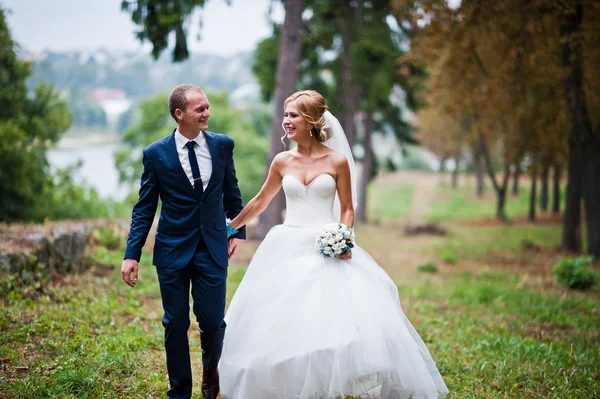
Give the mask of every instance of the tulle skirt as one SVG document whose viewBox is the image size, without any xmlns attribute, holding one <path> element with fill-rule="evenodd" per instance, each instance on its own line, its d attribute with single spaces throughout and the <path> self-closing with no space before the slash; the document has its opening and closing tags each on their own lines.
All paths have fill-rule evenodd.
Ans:
<svg viewBox="0 0 600 399">
<path fill-rule="evenodd" d="M 359 398 L 406 399 L 431 399 L 444 397 L 448 390 L 424 343 L 401 310 L 397 289 L 392 280 L 363 249 L 355 246 L 352 259 L 347 261 L 323 257 L 316 252 L 314 241 L 318 228 L 302 228 L 279 225 L 271 230 L 255 254 L 226 314 L 227 325 L 222 356 L 219 366 L 222 397 L 229 399 L 280 399 L 289 398 L 316 399 L 353 397 Z"/>
</svg>

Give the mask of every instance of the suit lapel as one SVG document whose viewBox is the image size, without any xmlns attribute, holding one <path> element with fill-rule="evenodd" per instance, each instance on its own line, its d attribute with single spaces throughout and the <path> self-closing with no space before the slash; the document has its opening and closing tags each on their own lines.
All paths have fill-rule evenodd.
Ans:
<svg viewBox="0 0 600 399">
<path fill-rule="evenodd" d="M 205 130 L 204 136 L 209 147 L 210 155 L 211 155 L 212 171 L 207 187 L 204 191 L 204 195 L 208 192 L 215 180 L 214 176 L 217 174 L 217 168 L 219 164 L 218 160 L 219 154 L 218 148 L 217 137 L 211 133 Z"/>
<path fill-rule="evenodd" d="M 178 173 L 179 177 L 182 182 L 193 195 L 197 196 L 196 192 L 194 188 L 191 184 L 183 168 L 179 159 L 178 151 L 176 142 L 175 137 L 175 133 L 176 129 L 174 129 L 167 144 L 167 155 L 170 163 Z"/>
</svg>

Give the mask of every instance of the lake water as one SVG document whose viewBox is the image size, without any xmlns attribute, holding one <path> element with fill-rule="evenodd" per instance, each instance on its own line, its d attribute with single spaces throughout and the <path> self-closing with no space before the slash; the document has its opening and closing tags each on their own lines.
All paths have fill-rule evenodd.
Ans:
<svg viewBox="0 0 600 399">
<path fill-rule="evenodd" d="M 74 147 L 72 146 L 55 148 L 48 151 L 48 158 L 51 168 L 64 168 L 75 164 L 80 158 L 83 162 L 83 165 L 75 177 L 78 183 L 85 181 L 89 186 L 94 187 L 103 198 L 111 197 L 116 200 L 121 200 L 125 198 L 129 192 L 130 188 L 119 184 L 118 173 L 116 169 L 113 154 L 114 151 L 119 148 L 119 144 L 93 144 L 88 146 Z"/>
</svg>

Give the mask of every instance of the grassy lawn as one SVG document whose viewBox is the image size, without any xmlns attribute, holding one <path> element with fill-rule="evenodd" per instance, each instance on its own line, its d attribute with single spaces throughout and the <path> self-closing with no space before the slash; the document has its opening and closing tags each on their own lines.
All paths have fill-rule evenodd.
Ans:
<svg viewBox="0 0 600 399">
<path fill-rule="evenodd" d="M 477 198 L 475 195 L 475 187 L 471 184 L 461 184 L 456 189 L 447 184 L 440 184 L 436 190 L 435 199 L 431 206 L 427 219 L 431 221 L 440 222 L 444 222 L 460 220 L 470 220 L 491 219 L 495 218 L 496 212 L 496 194 L 492 187 L 486 187 L 484 198 Z M 508 217 L 513 218 L 528 214 L 530 193 L 529 186 L 522 183 L 519 196 L 515 197 L 508 193 L 506 199 L 505 211 Z M 564 207 L 564 186 L 561 195 L 561 200 Z"/>
<path fill-rule="evenodd" d="M 431 350 L 450 390 L 452 398 L 589 398 L 600 396 L 600 355 L 597 347 L 600 337 L 600 313 L 597 300 L 575 295 L 556 296 L 523 289 L 519 275 L 497 274 L 484 272 L 477 274 L 455 274 L 445 279 L 423 278 L 418 283 L 399 287 L 404 309 Z"/>
<path fill-rule="evenodd" d="M 368 212 L 369 218 L 374 224 L 383 220 L 390 221 L 403 220 L 407 218 L 411 210 L 413 202 L 413 196 L 415 189 L 414 184 L 390 184 L 386 182 L 376 181 L 368 187 Z"/>
<path fill-rule="evenodd" d="M 449 398 L 590 398 L 600 396 L 600 310 L 597 290 L 585 295 L 566 291 L 541 292 L 525 287 L 519 274 L 456 271 L 448 273 L 423 276 L 399 286 L 404 309 L 430 348 L 452 393 Z M 87 274 L 61 281 L 39 293 L 17 291 L 4 298 L 0 319 L 2 372 L 0 376 L 0 398 L 161 398 L 167 386 L 162 340 L 161 307 L 155 272 L 151 266 L 142 267 L 138 286 L 133 290 L 121 283 L 118 269 L 121 253 L 102 250 L 94 256 L 105 266 L 96 266 Z M 507 248 L 518 247 L 518 238 L 498 241 L 506 232 L 491 229 L 480 231 L 475 242 L 462 239 L 461 234 L 471 234 L 466 229 L 440 241 L 440 248 L 449 247 L 462 256 L 477 247 L 487 252 L 499 242 Z M 196 327 L 189 333 L 194 364 L 195 390 L 199 392 L 200 372 L 200 351 Z M 244 267 L 232 266 L 229 271 L 229 300 L 244 275 Z M 554 241 L 554 231 L 523 230 L 521 236 L 546 234 Z M 143 260 L 147 266 L 151 260 L 146 256 Z M 459 242 L 468 242 L 467 246 L 457 246 Z M 369 251 L 382 250 L 374 246 Z"/>
<path fill-rule="evenodd" d="M 469 220 L 494 218 L 495 206 L 493 194 L 482 200 L 473 198 L 473 188 L 467 185 L 455 190 L 442 186 L 437 188 L 430 207 L 429 220 L 443 221 L 450 233 L 446 236 L 404 236 L 401 222 L 410 214 L 416 185 L 406 181 L 395 184 L 381 181 L 369 188 L 369 213 L 372 221 L 392 221 L 357 226 L 357 240 L 398 283 L 403 309 L 429 347 L 451 392 L 448 398 L 565 398 L 586 399 L 600 396 L 600 286 L 584 293 L 568 290 L 555 284 L 551 271 L 552 264 L 563 255 L 557 248 L 560 242 L 561 226 L 553 223 L 503 225 Z M 119 271 L 123 251 L 110 251 L 101 246 L 89 255 L 94 266 L 84 275 L 73 277 L 54 277 L 54 282 L 40 290 L 30 287 L 17 287 L 7 295 L 8 280 L 3 275 L 0 286 L 0 398 L 163 398 L 168 384 L 164 359 L 162 311 L 156 275 L 149 256 L 144 254 L 138 284 L 133 290 L 121 281 Z M 200 350 L 197 327 L 193 323 L 189 334 L 193 363 L 195 399 L 200 398 Z M 229 267 L 227 298 L 231 299 L 246 271 L 242 264 Z M 513 218 L 527 211 L 527 191 L 523 188 L 521 197 L 508 199 L 507 212 Z M 418 273 L 417 266 L 432 262 L 435 273 Z M 247 243 L 244 266 L 258 243 Z"/>
<path fill-rule="evenodd" d="M 547 248 L 556 248 L 560 246 L 561 238 L 561 225 L 522 225 L 508 226 L 504 225 L 480 227 L 462 226 L 449 226 L 449 235 L 443 239 L 429 245 L 419 246 L 420 253 L 430 255 L 437 254 L 444 258 L 455 258 L 455 260 L 466 259 L 494 262 L 507 256 L 514 258 L 522 256 L 530 257 L 532 253 L 519 251 L 526 241 Z"/>
<path fill-rule="evenodd" d="M 119 271 L 121 252 L 102 251 L 98 256 L 104 266 L 94 266 L 89 273 L 57 282 L 40 293 L 30 291 L 12 292 L 4 299 L 0 314 L 0 357 L 2 364 L 0 371 L 0 398 L 162 398 L 168 384 L 164 362 L 163 329 L 161 323 L 162 311 L 156 273 L 148 255 L 143 256 L 138 283 L 134 289 L 127 287 L 120 279 Z M 195 384 L 198 392 L 201 373 L 198 329 L 196 324 L 190 331 L 190 342 L 194 365 Z M 232 296 L 243 276 L 245 268 L 231 266 L 229 270 L 228 299 Z M 200 398 L 199 392 L 194 398 Z"/>
</svg>

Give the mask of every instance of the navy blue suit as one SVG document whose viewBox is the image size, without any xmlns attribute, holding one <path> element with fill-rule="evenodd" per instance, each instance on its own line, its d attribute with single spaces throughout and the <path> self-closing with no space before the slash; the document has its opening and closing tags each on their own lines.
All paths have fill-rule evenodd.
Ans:
<svg viewBox="0 0 600 399">
<path fill-rule="evenodd" d="M 165 343 L 168 370 L 171 388 L 168 392 L 169 398 L 191 398 L 192 380 L 187 333 L 190 325 L 189 314 L 189 302 L 190 284 L 194 304 L 193 310 L 200 327 L 204 372 L 210 372 L 216 369 L 220 357 L 225 329 L 224 314 L 228 258 L 226 224 L 226 217 L 233 219 L 243 208 L 233 160 L 234 141 L 226 136 L 209 132 L 203 132 L 211 154 L 212 172 L 207 188 L 200 194 L 195 191 L 181 165 L 177 151 L 174 132 L 153 143 L 143 151 L 143 171 L 138 201 L 133 209 L 131 225 L 124 258 L 140 260 L 141 252 L 154 218 L 160 197 L 162 205 L 154 245 L 153 263 L 157 269 L 164 311 Z M 246 231 L 242 228 L 236 237 L 244 240 Z"/>
</svg>

